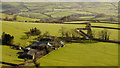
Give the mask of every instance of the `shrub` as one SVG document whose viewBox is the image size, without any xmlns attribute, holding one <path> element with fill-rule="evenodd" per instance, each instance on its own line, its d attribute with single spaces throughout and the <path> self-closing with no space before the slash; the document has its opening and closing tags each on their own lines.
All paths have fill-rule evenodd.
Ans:
<svg viewBox="0 0 120 68">
<path fill-rule="evenodd" d="M 36 27 L 31 29 L 30 30 L 29 32 L 25 32 L 25 34 L 33 36 L 40 35 L 41 33 L 40 29 L 39 31 Z"/>
<path fill-rule="evenodd" d="M 7 33 L 3 32 L 2 37 L 2 44 L 5 45 L 9 45 L 13 44 L 13 42 L 14 36 L 9 35 L 11 34 L 5 34 Z"/>
</svg>

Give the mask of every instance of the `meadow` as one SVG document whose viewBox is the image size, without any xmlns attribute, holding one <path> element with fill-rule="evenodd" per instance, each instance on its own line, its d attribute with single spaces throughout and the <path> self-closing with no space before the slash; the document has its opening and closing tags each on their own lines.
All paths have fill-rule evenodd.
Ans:
<svg viewBox="0 0 120 68">
<path fill-rule="evenodd" d="M 55 3 L 50 2 L 50 3 L 45 2 L 35 3 L 27 3 L 29 2 L 23 3 L 12 3 L 14 2 L 8 3 L 7 2 L 2 4 L 2 10 L 0 10 L 0 12 L 3 12 L 0 15 L 1 16 L 0 19 L 5 19 L 7 16 L 10 20 L 11 19 L 15 16 L 13 15 L 17 15 L 17 16 L 16 20 L 12 21 L 2 21 L 2 25 L 1 23 L 0 26 L 2 26 L 2 31 L 14 36 L 14 44 L 19 45 L 23 47 L 25 47 L 31 44 L 30 41 L 35 41 L 37 40 L 32 40 L 38 36 L 32 36 L 28 39 L 21 39 L 24 35 L 25 37 L 25 32 L 28 32 L 31 28 L 35 28 L 35 27 L 41 31 L 43 33 L 42 34 L 48 31 L 50 34 L 50 35 L 59 37 L 61 36 L 59 32 L 59 31 L 63 26 L 65 31 L 71 31 L 71 29 L 79 28 L 83 28 L 87 25 L 83 24 L 65 24 L 45 23 L 40 23 L 24 22 L 27 21 L 39 21 L 42 19 L 57 18 L 61 18 L 67 16 L 73 15 L 74 16 L 79 18 L 77 19 L 90 20 L 98 20 L 108 22 L 107 20 L 110 18 L 118 19 L 117 17 L 118 11 L 115 7 L 119 5 L 116 3 L 106 3 L 108 2 L 102 3 L 91 3 L 87 2 L 83 3 L 84 2 L 78 3 L 77 2 L 71 3 L 66 3 L 68 2 L 62 3 Z M 58 49 L 53 51 L 39 59 L 38 61 L 40 64 L 40 66 L 117 66 L 118 64 L 118 44 L 115 43 L 101 42 L 96 41 L 98 42 L 88 43 L 90 42 L 82 43 L 66 43 L 65 47 L 62 47 Z M 22 59 L 16 58 L 18 57 L 17 52 L 21 52 L 21 50 L 19 50 L 11 49 L 11 47 L 7 45 L 0 45 L 0 50 L 2 50 L 2 56 L 0 56 L 1 57 L 3 62 L 14 63 L 18 64 L 24 62 L 24 60 Z M 91 26 L 101 26 L 106 27 L 119 28 L 117 24 L 111 24 L 113 23 L 117 23 L 117 22 L 105 23 L 95 23 L 88 21 L 75 21 L 71 22 L 64 22 L 67 23 L 84 23 L 89 22 L 93 25 Z M 110 29 L 105 29 L 109 32 L 110 36 L 110 40 L 119 40 L 118 37 L 118 31 L 120 30 Z M 94 33 L 97 38 L 99 34 L 99 31 L 104 30 L 104 28 L 92 28 L 92 30 Z M 101 17 L 96 17 L 97 15 L 101 15 L 102 14 L 105 16 Z M 34 64 L 27 64 L 32 66 Z M 3 33 L 0 33 L 0 37 L 1 35 Z"/>
<path fill-rule="evenodd" d="M 67 9 L 62 9 L 56 10 L 56 9 L 53 11 L 44 13 L 50 15 L 54 18 L 62 17 L 67 16 L 74 15 L 75 14 L 79 14 L 92 15 L 92 13 L 83 11 L 79 11 Z"/>
<path fill-rule="evenodd" d="M 19 59 L 17 53 L 17 52 L 21 52 L 19 50 L 15 50 L 10 48 L 10 46 L 4 45 L 0 45 L 0 48 L 2 48 L 2 56 L 0 56 L 0 59 L 1 57 L 3 62 L 14 63 L 16 64 L 17 62 L 17 64 L 22 63 L 23 63 L 24 60 L 23 59 Z M 4 56 L 4 57 L 3 58 L 3 56 Z"/>
<path fill-rule="evenodd" d="M 41 63 L 41 66 L 117 66 L 118 58 L 118 44 L 113 43 L 97 42 L 95 43 L 66 43 L 66 46 L 57 50 L 53 51 L 47 55 L 37 61 Z M 26 40 L 19 39 L 24 35 L 24 32 L 29 31 L 29 29 L 36 27 L 42 31 L 40 32 L 44 32 L 43 33 L 47 31 L 52 35 L 55 36 L 60 36 L 59 31 L 59 30 L 61 27 L 65 27 L 65 30 L 73 29 L 77 28 L 81 28 L 85 27 L 85 25 L 69 24 L 60 24 L 42 23 L 30 23 L 18 22 L 2 21 L 2 31 L 10 34 L 14 36 L 15 37 L 14 42 L 16 44 L 21 44 L 19 45 L 24 47 L 29 45 L 30 44 L 29 41 L 31 41 L 35 36 L 34 37 L 30 37 L 30 39 Z M 2 46 L 2 53 L 4 57 L 2 58 L 4 62 L 19 63 L 20 63 L 24 60 L 17 58 L 17 54 L 15 53 L 19 52 L 19 51 L 11 49 L 10 48 L 9 46 Z M 114 40 L 118 40 L 118 30 L 109 29 L 110 33 L 111 31 L 111 36 L 110 38 Z M 91 28 L 96 31 L 102 30 L 101 28 Z M 111 27 L 116 27 L 116 24 L 115 26 L 111 25 L 107 25 Z M 8 61 L 6 61 L 10 58 L 8 57 L 12 58 Z M 7 52 L 9 49 L 9 53 Z M 95 23 L 94 25 L 96 25 Z"/>
<path fill-rule="evenodd" d="M 28 40 L 24 40 L 20 39 L 24 34 L 24 32 L 30 31 L 28 30 L 35 27 L 38 28 L 40 30 L 41 30 L 42 33 L 45 33 L 47 30 L 51 35 L 56 36 L 60 36 L 59 30 L 63 27 L 64 27 L 66 31 L 70 31 L 68 30 L 78 28 L 83 28 L 87 25 L 81 24 L 83 25 L 73 24 L 75 25 L 71 24 L 59 24 L 45 23 L 31 23 L 17 22 L 3 21 L 2 22 L 2 28 L 3 30 L 2 31 L 10 34 L 14 36 L 15 36 L 15 40 L 14 41 L 16 44 L 21 43 L 21 45 L 26 45 L 30 44 L 25 42 L 28 41 L 29 41 L 33 39 L 32 37 Z M 106 29 L 110 34 L 110 40 L 118 40 L 118 32 L 119 30 L 110 29 Z M 118 28 L 118 25 L 117 24 L 113 24 L 101 23 L 92 23 L 92 26 L 100 26 L 111 27 Z M 96 32 L 96 34 L 97 36 L 100 30 L 104 30 L 104 28 L 92 28 L 92 30 Z M 86 21 L 81 21 L 81 23 L 88 22 Z"/>
<path fill-rule="evenodd" d="M 95 43 L 67 43 L 65 47 L 61 48 L 60 48 L 57 50 L 51 52 L 47 55 L 38 60 L 38 62 L 39 62 L 41 66 L 117 66 L 118 64 L 118 44 L 112 43 L 97 42 Z M 14 50 L 9 47 L 4 45 L 4 46 L 0 46 L 1 47 L 2 47 L 2 56 L 5 56 L 3 57 L 2 57 L 2 61 L 11 63 L 15 63 L 19 64 L 23 62 L 25 60 L 17 58 L 17 52 L 21 52 L 18 50 Z M 9 49 L 9 53 L 8 51 Z"/>
<path fill-rule="evenodd" d="M 36 13 L 28 12 L 24 12 L 22 13 L 18 13 L 17 15 L 28 17 L 33 18 L 39 18 L 37 19 L 44 18 L 49 18 L 49 17 L 40 13 Z"/>
<path fill-rule="evenodd" d="M 17 16 L 16 19 L 16 21 L 40 21 L 40 19 L 31 18 L 19 16 Z M 10 15 L 2 13 L 1 15 L 0 13 L 0 18 L 2 19 L 6 19 L 4 18 L 8 17 L 8 19 L 13 19 L 14 15 Z"/>
<path fill-rule="evenodd" d="M 61 27 L 65 27 L 65 30 L 73 29 L 81 27 L 85 27 L 85 25 L 74 25 L 74 27 L 71 23 L 70 25 L 68 24 L 59 24 L 45 23 L 31 23 L 17 22 L 3 21 L 2 22 L 2 31 L 10 34 L 14 36 L 15 36 L 15 41 L 14 39 L 15 44 L 16 44 L 20 43 L 22 46 L 26 46 L 30 44 L 26 41 L 29 41 L 34 38 L 30 38 L 29 40 L 25 40 L 19 39 L 23 36 L 21 35 L 25 35 L 24 32 L 26 32 L 30 30 L 30 29 L 35 27 L 39 29 L 39 31 L 40 29 L 42 33 L 45 33 L 47 30 L 51 35 L 56 36 L 60 36 L 59 29 L 61 29 Z"/>
<path fill-rule="evenodd" d="M 47 55 L 40 59 L 39 60 L 38 62 L 42 63 L 41 64 L 41 66 L 117 66 L 118 64 L 118 44 L 112 43 L 96 42 L 98 43 L 67 43 L 65 47 L 61 48 L 60 48 L 57 50 L 53 51 Z"/>
</svg>

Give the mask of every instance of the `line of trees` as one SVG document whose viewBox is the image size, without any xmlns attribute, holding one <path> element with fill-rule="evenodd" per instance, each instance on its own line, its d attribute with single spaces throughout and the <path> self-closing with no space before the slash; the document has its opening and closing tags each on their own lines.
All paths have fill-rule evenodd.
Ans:
<svg viewBox="0 0 120 68">
<path fill-rule="evenodd" d="M 110 32 L 106 29 L 102 29 L 104 30 L 97 31 L 93 31 L 92 30 L 93 38 L 97 38 L 101 40 L 110 40 Z"/>
<path fill-rule="evenodd" d="M 9 18 L 7 15 L 3 20 L 8 21 L 16 21 L 17 19 L 17 15 L 14 15 L 13 18 Z"/>
<path fill-rule="evenodd" d="M 61 29 L 59 29 L 59 32 L 61 36 L 61 40 L 62 39 L 66 41 L 75 40 L 80 40 L 80 38 L 84 38 L 75 31 L 77 30 L 71 29 L 72 30 L 68 30 L 64 27 L 61 27 Z M 26 36 L 23 36 L 24 39 L 27 39 L 31 36 L 37 36 L 39 37 L 35 39 L 38 40 L 41 38 L 46 37 L 52 37 L 49 32 L 46 32 L 41 35 L 41 31 L 35 27 L 35 28 L 30 29 L 28 32 L 25 32 Z M 108 30 L 104 29 L 105 30 L 97 31 L 99 32 L 95 31 L 92 32 L 93 38 L 97 38 L 103 40 L 110 40 L 110 34 Z M 13 44 L 14 36 L 11 35 L 4 32 L 2 34 L 2 44 L 5 45 L 12 45 Z"/>
</svg>

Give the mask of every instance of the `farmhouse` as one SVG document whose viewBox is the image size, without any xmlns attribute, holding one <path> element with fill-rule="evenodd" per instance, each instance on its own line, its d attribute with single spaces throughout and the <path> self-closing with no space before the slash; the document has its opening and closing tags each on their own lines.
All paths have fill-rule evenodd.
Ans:
<svg viewBox="0 0 120 68">
<path fill-rule="evenodd" d="M 31 45 L 24 48 L 20 47 L 20 50 L 21 48 L 24 52 L 19 54 L 19 55 L 18 59 L 19 58 L 25 59 L 24 58 L 30 59 L 34 59 L 36 57 L 34 56 L 41 57 L 47 54 L 53 50 L 54 50 L 60 47 L 62 47 L 66 44 L 64 42 L 60 41 L 59 44 L 56 42 L 55 42 L 51 39 L 47 39 L 49 38 L 45 39 L 41 39 L 40 41 L 36 41 L 31 44 Z M 59 45 L 54 45 L 57 43 Z"/>
</svg>

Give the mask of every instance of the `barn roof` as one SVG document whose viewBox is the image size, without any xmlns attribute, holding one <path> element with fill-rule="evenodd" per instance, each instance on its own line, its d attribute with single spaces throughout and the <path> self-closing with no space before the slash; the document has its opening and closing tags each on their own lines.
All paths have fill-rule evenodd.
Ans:
<svg viewBox="0 0 120 68">
<path fill-rule="evenodd" d="M 27 54 L 31 55 L 35 55 L 36 52 L 37 54 L 38 50 L 34 49 L 31 49 L 30 52 L 29 50 Z"/>
</svg>

